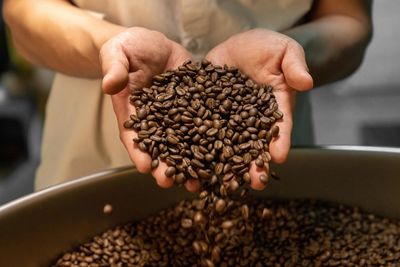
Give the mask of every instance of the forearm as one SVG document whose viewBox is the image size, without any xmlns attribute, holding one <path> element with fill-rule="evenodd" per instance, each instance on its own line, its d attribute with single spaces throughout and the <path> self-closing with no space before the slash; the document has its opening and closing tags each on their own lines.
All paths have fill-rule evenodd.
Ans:
<svg viewBox="0 0 400 267">
<path fill-rule="evenodd" d="M 110 38 L 125 29 L 95 17 L 63 0 L 6 0 L 4 4 L 4 17 L 11 30 L 13 41 L 18 51 L 32 63 L 41 65 L 63 73 L 69 75 L 88 78 L 97 78 L 101 77 L 101 70 L 99 60 L 99 51 L 102 44 Z"/>
<path fill-rule="evenodd" d="M 329 15 L 289 30 L 285 33 L 300 43 L 304 48 L 308 65 L 316 86 L 339 80 L 348 76 L 356 70 L 361 63 L 367 46 L 370 40 L 372 34 L 370 28 L 365 26 L 355 19 L 340 15 Z"/>
</svg>

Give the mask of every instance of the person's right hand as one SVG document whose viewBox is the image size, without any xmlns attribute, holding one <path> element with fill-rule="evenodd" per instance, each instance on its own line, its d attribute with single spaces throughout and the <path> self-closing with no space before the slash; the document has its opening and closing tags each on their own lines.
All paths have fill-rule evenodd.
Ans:
<svg viewBox="0 0 400 267">
<path fill-rule="evenodd" d="M 222 66 L 225 64 L 229 66 L 234 66 L 250 77 L 254 81 L 259 84 L 271 85 L 280 110 L 283 114 L 283 118 L 275 123 L 279 128 L 279 135 L 271 140 L 269 147 L 269 151 L 274 162 L 278 163 L 282 163 L 287 159 L 291 144 L 291 136 L 293 121 L 293 113 L 295 102 L 295 95 L 297 91 L 305 91 L 310 90 L 313 86 L 313 80 L 310 74 L 309 74 L 304 51 L 301 45 L 291 38 L 283 34 L 265 29 L 254 29 L 234 35 L 211 50 L 206 57 L 213 63 Z M 257 167 L 253 161 L 250 168 L 251 184 L 252 189 L 262 190 L 267 186 L 259 180 L 260 175 L 268 175 L 269 171 L 269 164 L 265 163 L 263 168 Z"/>
<path fill-rule="evenodd" d="M 138 148 L 138 144 L 133 142 L 133 138 L 137 137 L 137 133 L 130 129 L 125 129 L 123 125 L 132 113 L 136 113 L 135 109 L 129 102 L 129 96 L 132 91 L 150 84 L 152 77 L 165 71 L 175 69 L 179 66 L 186 60 L 191 58 L 190 54 L 187 50 L 177 43 L 169 39 L 161 33 L 142 28 L 134 27 L 124 31 L 107 41 L 102 47 L 100 51 L 100 59 L 103 75 L 102 88 L 105 93 L 112 95 L 112 100 L 113 106 L 117 119 L 120 133 L 120 137 L 131 159 L 134 163 L 139 172 L 146 173 L 151 171 L 151 158 L 149 154 L 143 152 Z M 165 177 L 165 171 L 167 167 L 166 163 L 160 162 L 159 166 L 151 172 L 160 187 L 169 187 L 173 185 L 173 179 Z M 191 179 L 184 184 L 189 191 L 196 191 L 199 187 L 198 181 Z"/>
</svg>

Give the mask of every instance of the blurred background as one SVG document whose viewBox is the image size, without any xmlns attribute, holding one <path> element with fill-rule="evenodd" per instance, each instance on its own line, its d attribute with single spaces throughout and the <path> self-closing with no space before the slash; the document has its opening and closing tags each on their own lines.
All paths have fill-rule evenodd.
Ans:
<svg viewBox="0 0 400 267">
<path fill-rule="evenodd" d="M 398 43 L 400 39 L 400 16 L 400 6 L 397 1 L 387 0 L 374 1 L 373 13 L 374 27 L 374 34 L 363 63 L 357 72 L 347 79 L 315 90 L 311 92 L 315 136 L 317 145 L 356 145 L 400 147 L 400 51 Z M 40 68 L 31 66 L 16 54 L 9 40 L 7 31 L 3 21 L 0 16 L 0 205 L 14 199 L 32 192 L 35 170 L 39 162 L 41 135 L 46 102 L 50 89 L 53 75 L 50 71 Z"/>
</svg>

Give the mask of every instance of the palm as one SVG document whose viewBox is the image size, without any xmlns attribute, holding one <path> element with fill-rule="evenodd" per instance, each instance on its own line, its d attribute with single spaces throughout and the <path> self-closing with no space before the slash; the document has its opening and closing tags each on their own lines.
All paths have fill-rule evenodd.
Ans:
<svg viewBox="0 0 400 267">
<path fill-rule="evenodd" d="M 280 109 L 284 115 L 283 119 L 277 123 L 280 129 L 280 135 L 270 145 L 270 150 L 272 158 L 275 162 L 282 162 L 286 159 L 290 146 L 290 139 L 292 127 L 292 111 L 294 106 L 295 94 L 295 89 L 300 90 L 310 89 L 312 86 L 312 78 L 307 72 L 307 67 L 305 63 L 303 50 L 295 41 L 284 35 L 274 32 L 266 30 L 253 30 L 232 37 L 209 52 L 207 58 L 215 64 L 221 65 L 225 64 L 237 67 L 259 84 L 267 84 L 273 86 L 275 95 Z M 261 189 L 264 187 L 256 178 L 262 173 L 268 172 L 267 164 L 264 169 L 258 169 L 253 162 L 250 171 L 252 178 L 252 188 Z"/>
<path fill-rule="evenodd" d="M 140 172 L 149 172 L 151 164 L 151 157 L 147 154 L 139 150 L 138 145 L 131 140 L 137 136 L 136 132 L 124 128 L 123 124 L 129 117 L 129 115 L 136 112 L 134 107 L 129 102 L 129 97 L 132 91 L 150 84 L 153 76 L 170 69 L 175 69 L 191 56 L 183 47 L 182 47 L 159 33 L 139 28 L 131 28 L 107 42 L 103 47 L 100 54 L 104 74 L 103 83 L 103 90 L 107 93 L 113 94 L 112 99 L 113 106 L 117 119 L 120 132 L 120 137 L 130 157 Z M 163 162 L 153 172 L 158 184 L 163 187 L 167 187 L 172 185 L 172 180 L 167 178 L 164 174 L 166 166 Z"/>
</svg>

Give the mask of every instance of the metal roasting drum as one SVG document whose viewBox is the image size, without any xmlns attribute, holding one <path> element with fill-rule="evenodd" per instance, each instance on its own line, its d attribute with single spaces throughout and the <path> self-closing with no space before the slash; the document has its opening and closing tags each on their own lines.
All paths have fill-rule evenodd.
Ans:
<svg viewBox="0 0 400 267">
<path fill-rule="evenodd" d="M 130 167 L 106 171 L 52 187 L 27 196 L 0 207 L 0 267 L 28 267 L 47 266 L 63 252 L 87 241 L 92 237 L 113 226 L 130 221 L 144 218 L 183 199 L 195 196 L 181 188 L 163 189 L 156 186 L 154 179 L 147 175 L 138 174 Z M 336 147 L 319 148 L 298 148 L 291 151 L 288 161 L 282 165 L 272 167 L 281 177 L 281 181 L 272 181 L 265 191 L 256 194 L 264 197 L 287 198 L 312 198 L 338 202 L 350 205 L 355 205 L 372 212 L 386 216 L 400 218 L 400 149 L 392 148 L 362 147 Z M 102 211 L 107 204 L 112 205 L 112 212 L 107 214 Z"/>
</svg>

